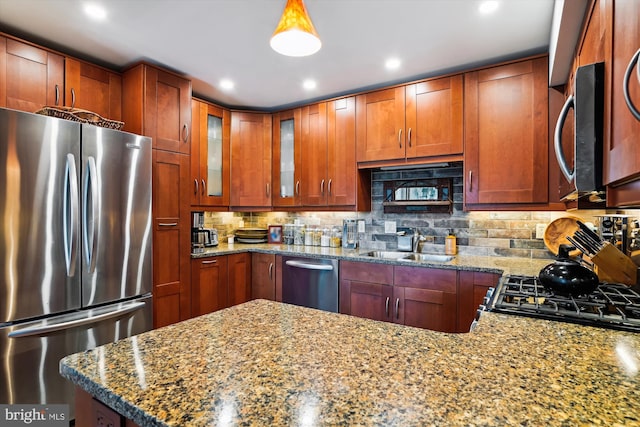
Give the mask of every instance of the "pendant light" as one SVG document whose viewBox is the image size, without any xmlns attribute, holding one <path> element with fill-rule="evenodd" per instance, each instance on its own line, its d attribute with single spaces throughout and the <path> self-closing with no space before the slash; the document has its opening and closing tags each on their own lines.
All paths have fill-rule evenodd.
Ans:
<svg viewBox="0 0 640 427">
<path fill-rule="evenodd" d="M 287 3 L 279 22 L 271 38 L 270 43 L 271 47 L 277 52 L 283 55 L 298 57 L 311 55 L 317 52 L 321 46 L 321 41 L 305 8 L 303 0 L 287 0 Z"/>
</svg>

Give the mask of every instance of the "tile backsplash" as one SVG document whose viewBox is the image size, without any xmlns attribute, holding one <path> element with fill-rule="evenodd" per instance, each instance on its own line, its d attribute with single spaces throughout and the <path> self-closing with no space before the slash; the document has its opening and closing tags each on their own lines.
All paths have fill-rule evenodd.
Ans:
<svg viewBox="0 0 640 427">
<path fill-rule="evenodd" d="M 360 234 L 359 245 L 361 249 L 392 250 L 397 248 L 397 235 L 385 232 L 385 221 L 394 221 L 398 227 L 415 228 L 428 239 L 422 245 L 422 252 L 443 253 L 445 238 L 451 229 L 457 238 L 458 253 L 470 255 L 512 256 L 536 258 L 553 258 L 553 254 L 547 249 L 542 239 L 536 239 L 536 226 L 540 224 L 547 225 L 556 218 L 568 215 L 578 216 L 588 222 L 596 223 L 595 215 L 604 214 L 605 210 L 553 211 L 510 211 L 464 212 L 462 208 L 462 163 L 453 163 L 447 167 L 391 171 L 375 170 L 372 174 L 372 212 L 266 212 L 262 213 L 234 212 L 205 212 L 205 226 L 217 228 L 222 241 L 244 223 L 244 227 L 264 227 L 268 225 L 292 223 L 297 220 L 302 224 L 320 226 L 342 225 L 343 219 L 356 219 L 365 221 L 365 232 Z M 453 185 L 453 213 L 425 213 L 395 214 L 385 213 L 382 205 L 384 182 L 388 180 L 451 177 Z M 636 215 L 637 211 L 627 211 L 623 213 Z"/>
</svg>

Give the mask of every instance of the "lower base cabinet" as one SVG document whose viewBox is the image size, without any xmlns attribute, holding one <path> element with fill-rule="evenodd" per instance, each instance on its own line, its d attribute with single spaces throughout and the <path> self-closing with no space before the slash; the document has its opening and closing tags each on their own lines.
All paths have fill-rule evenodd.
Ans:
<svg viewBox="0 0 640 427">
<path fill-rule="evenodd" d="M 339 309 L 340 313 L 381 321 L 385 321 L 443 332 L 468 332 L 478 307 L 482 302 L 488 288 L 497 285 L 500 274 L 424 267 L 404 266 L 347 261 L 341 261 L 340 266 L 340 292 Z"/>
<path fill-rule="evenodd" d="M 79 387 L 75 387 L 75 426 L 107 427 L 139 427 L 138 424 L 124 417 L 93 397 L 88 393 Z"/>
<path fill-rule="evenodd" d="M 251 294 L 251 299 L 265 299 L 275 301 L 276 299 L 276 254 L 253 253 L 251 261 L 252 265 Z"/>
<path fill-rule="evenodd" d="M 251 253 L 240 253 L 192 260 L 191 307 L 192 317 L 202 315 L 248 301 L 250 297 L 251 271 Z"/>
</svg>

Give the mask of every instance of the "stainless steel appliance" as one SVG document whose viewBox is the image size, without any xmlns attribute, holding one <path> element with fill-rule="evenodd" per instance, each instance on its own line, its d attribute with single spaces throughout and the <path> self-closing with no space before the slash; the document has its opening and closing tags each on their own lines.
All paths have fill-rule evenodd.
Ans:
<svg viewBox="0 0 640 427">
<path fill-rule="evenodd" d="M 218 245 L 218 233 L 216 229 L 204 227 L 204 212 L 192 212 L 191 239 L 191 243 L 192 253 L 203 252 L 204 248 L 209 247 L 213 247 Z"/>
<path fill-rule="evenodd" d="M 608 283 L 602 283 L 590 294 L 577 297 L 558 295 L 546 289 L 537 277 L 530 276 L 510 275 L 502 278 L 495 289 L 491 288 L 479 313 L 485 310 L 501 313 L 519 315 L 613 329 L 640 332 L 640 294 L 638 290 L 622 284 Z"/>
<path fill-rule="evenodd" d="M 637 236 L 639 229 L 638 219 L 629 215 L 615 214 L 606 214 L 604 215 L 596 215 L 598 231 L 599 237 L 604 241 L 608 241 L 628 256 L 632 256 L 636 251 L 640 250 L 640 242 L 637 241 Z"/>
<path fill-rule="evenodd" d="M 353 249 L 357 248 L 358 244 L 358 227 L 357 220 L 353 219 L 344 219 L 343 222 L 342 247 L 346 248 Z"/>
<path fill-rule="evenodd" d="M 0 402 L 10 404 L 72 404 L 74 395 L 72 385 L 58 374 L 58 363 L 63 356 L 88 349 L 152 329 L 152 290 L 151 145 L 150 138 L 54 118 L 4 109 L 0 110 L 0 256 Z"/>
<path fill-rule="evenodd" d="M 560 197 L 565 200 L 575 200 L 584 196 L 589 196 L 590 201 L 603 201 L 604 189 L 602 185 L 604 102 L 604 63 L 596 63 L 579 67 L 576 71 L 574 93 L 568 97 L 561 111 L 555 128 L 554 141 L 554 147 L 557 161 L 562 173 L 560 185 Z M 575 111 L 573 123 L 574 133 L 571 147 L 567 152 L 563 149 L 562 136 L 562 130 L 571 108 Z"/>
<path fill-rule="evenodd" d="M 282 289 L 282 302 L 334 312 L 338 312 L 338 274 L 339 264 L 337 259 L 309 258 L 283 256 Z"/>
</svg>

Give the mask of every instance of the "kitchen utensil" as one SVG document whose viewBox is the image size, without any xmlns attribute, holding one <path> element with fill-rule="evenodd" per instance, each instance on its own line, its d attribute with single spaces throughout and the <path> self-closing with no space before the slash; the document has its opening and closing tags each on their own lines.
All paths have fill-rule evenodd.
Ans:
<svg viewBox="0 0 640 427">
<path fill-rule="evenodd" d="M 575 247 L 563 244 L 559 246 L 558 259 L 553 263 L 548 265 L 541 270 L 539 274 L 539 278 L 544 287 L 558 294 L 574 296 L 589 294 L 596 289 L 599 283 L 598 276 L 591 270 L 583 266 L 575 260 L 570 259 L 569 252 L 576 249 Z"/>
<path fill-rule="evenodd" d="M 631 259 L 609 242 L 603 242 L 603 247 L 592 257 L 592 261 L 597 267 L 599 273 L 604 273 L 602 277 L 606 276 L 607 281 L 622 283 L 628 285 L 637 285 L 637 275 L 638 267 Z"/>
<path fill-rule="evenodd" d="M 546 246 L 554 255 L 558 255 L 559 251 L 559 246 L 562 244 L 570 244 L 566 237 L 573 235 L 575 231 L 579 230 L 578 222 L 581 218 L 574 216 L 564 216 L 556 219 L 549 223 L 545 229 L 543 239 Z M 578 256 L 580 251 L 576 250 L 570 253 L 571 256 Z"/>
</svg>

